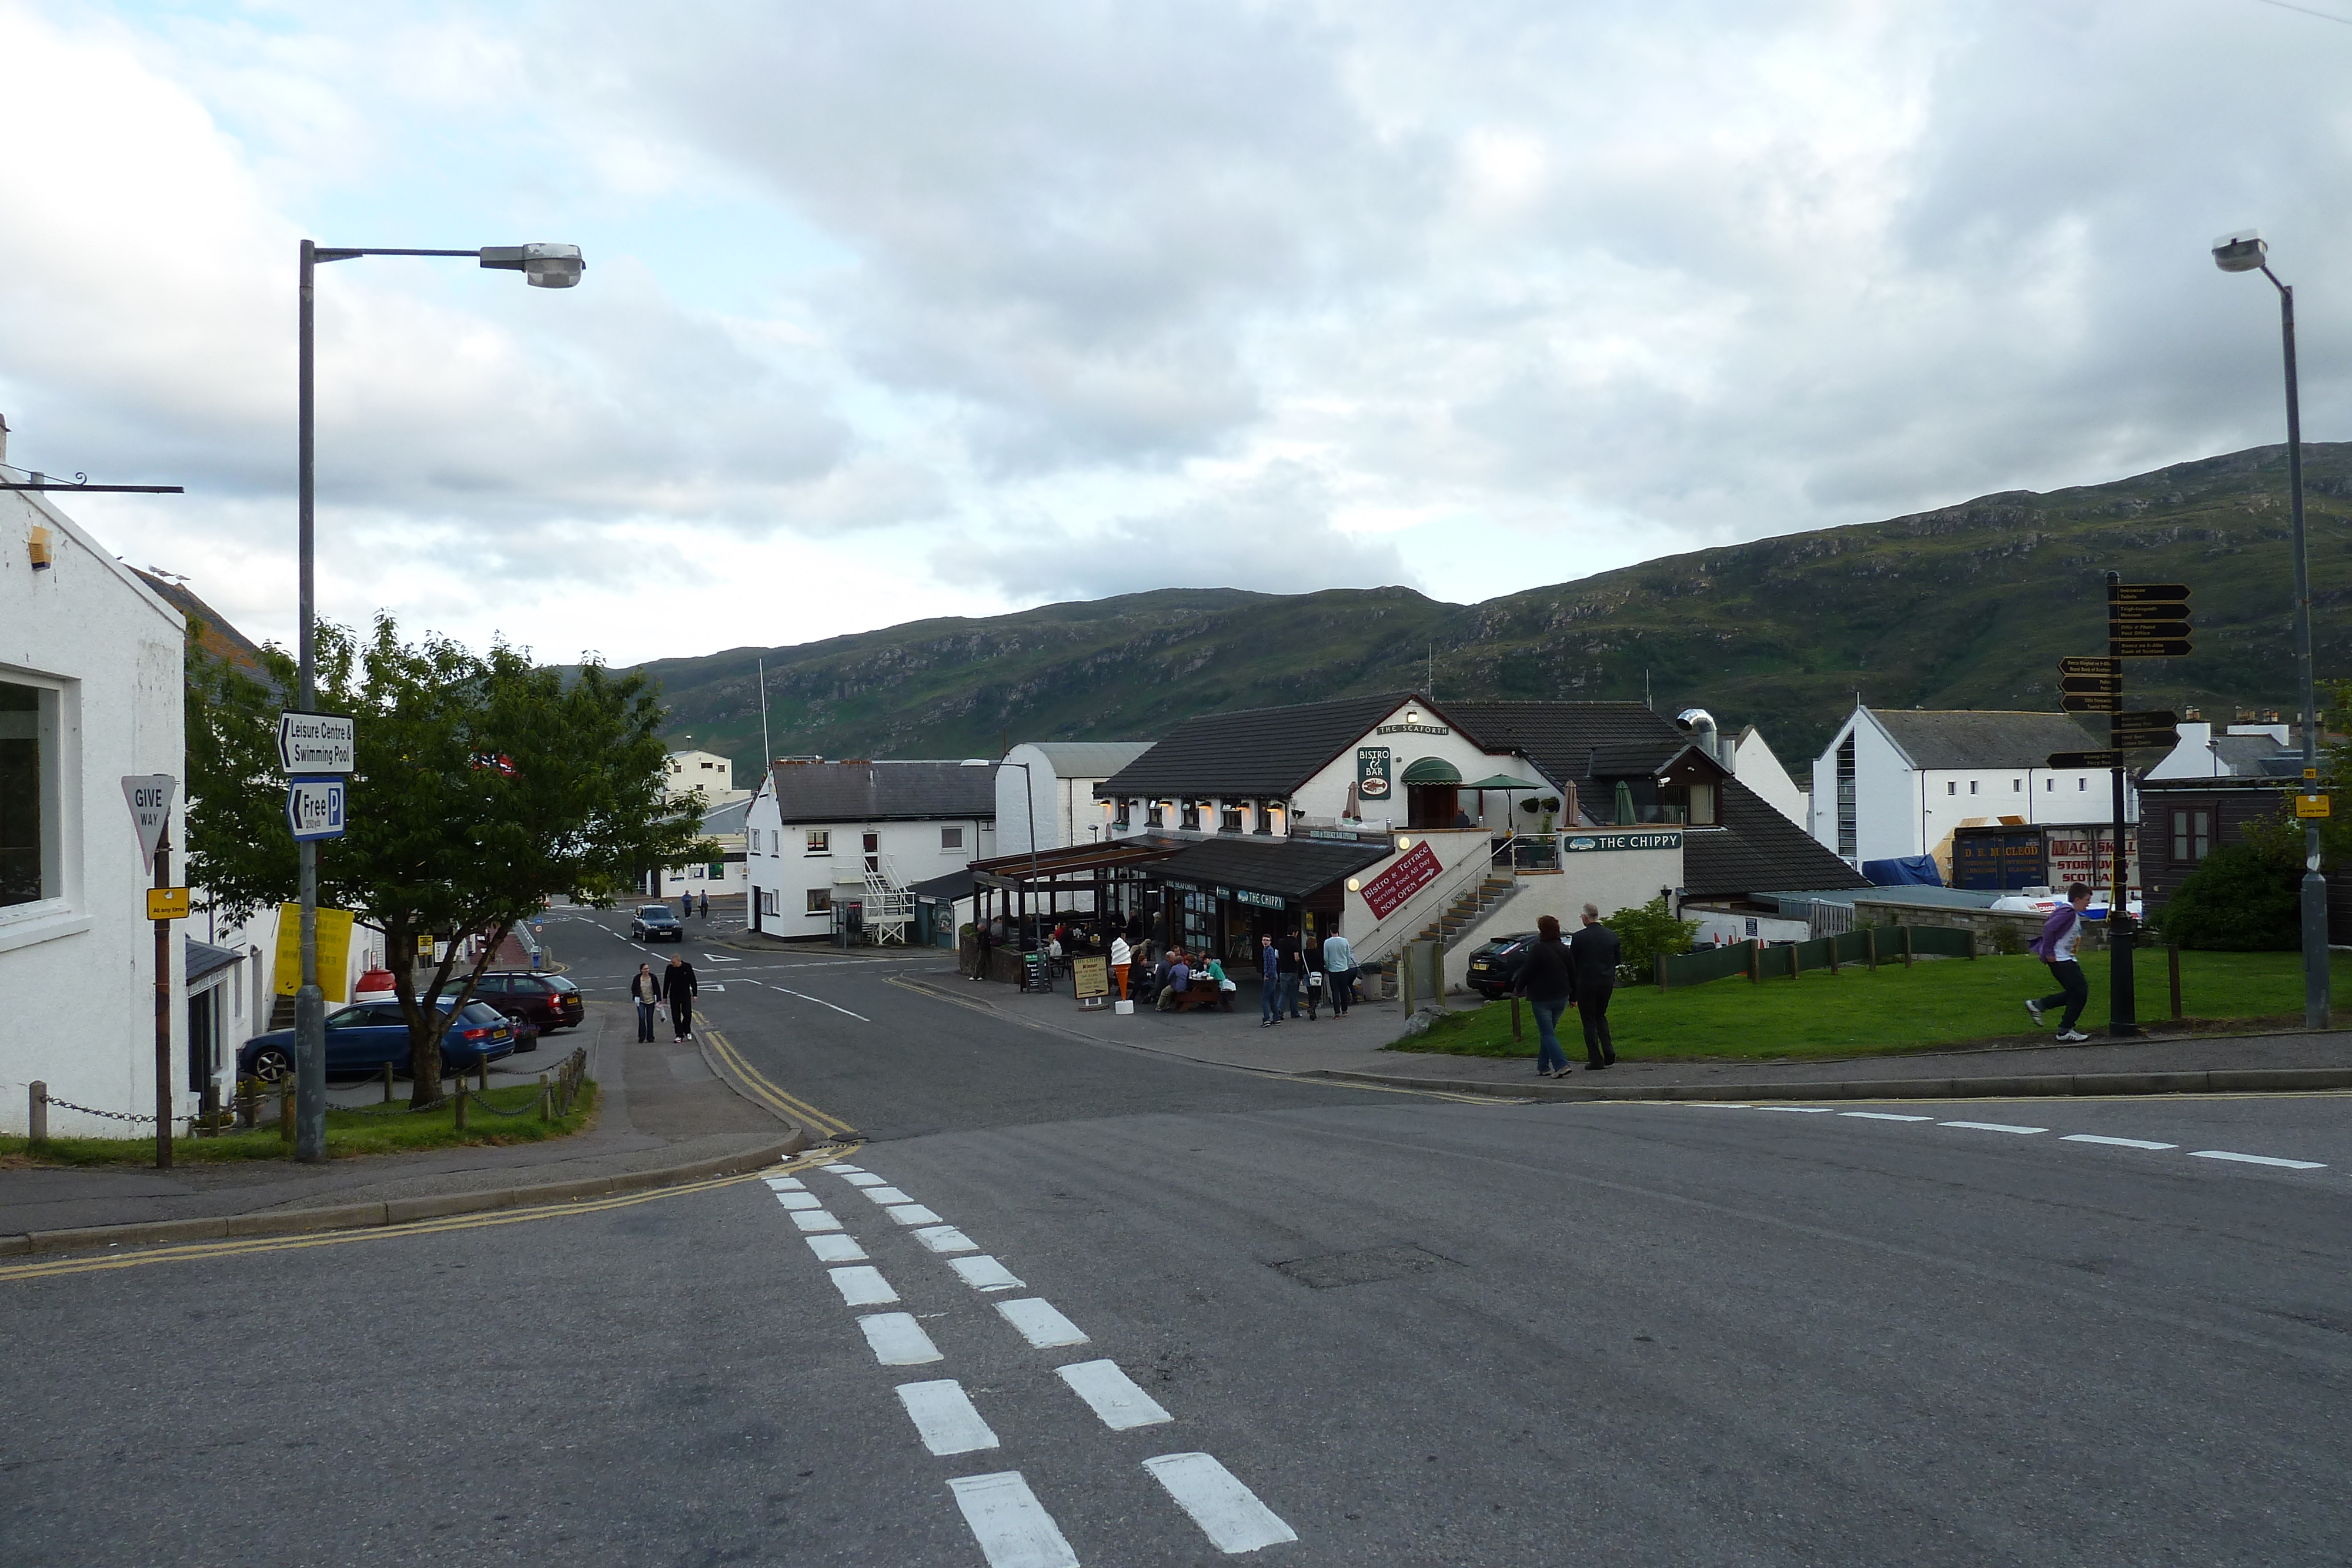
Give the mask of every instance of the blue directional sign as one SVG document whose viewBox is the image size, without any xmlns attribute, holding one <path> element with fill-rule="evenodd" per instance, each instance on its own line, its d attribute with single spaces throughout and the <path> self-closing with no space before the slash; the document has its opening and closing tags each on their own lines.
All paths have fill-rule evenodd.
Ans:
<svg viewBox="0 0 2352 1568">
<path fill-rule="evenodd" d="M 345 833 L 346 779 L 339 776 L 290 778 L 286 806 L 287 818 L 295 841 L 312 841 L 340 838 Z"/>
</svg>

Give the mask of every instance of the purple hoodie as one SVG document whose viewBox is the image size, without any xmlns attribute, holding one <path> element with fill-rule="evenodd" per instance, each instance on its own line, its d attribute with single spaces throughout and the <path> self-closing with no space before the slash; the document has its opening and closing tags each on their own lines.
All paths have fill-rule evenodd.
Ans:
<svg viewBox="0 0 2352 1568">
<path fill-rule="evenodd" d="M 2069 901 L 2061 904 L 2048 918 L 2040 934 L 2029 946 L 2029 950 L 2045 962 L 2053 962 L 2058 942 L 2074 927 L 2080 917 Z"/>
</svg>

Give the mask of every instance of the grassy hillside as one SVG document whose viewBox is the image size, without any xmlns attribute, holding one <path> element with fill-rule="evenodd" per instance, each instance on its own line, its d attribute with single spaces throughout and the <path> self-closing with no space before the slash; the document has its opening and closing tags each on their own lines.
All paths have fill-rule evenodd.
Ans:
<svg viewBox="0 0 2352 1568">
<path fill-rule="evenodd" d="M 2049 493 L 2009 492 L 1918 515 L 1687 554 L 1467 606 L 1446 604 L 1402 588 L 1273 596 L 1234 590 L 1174 590 L 1050 606 L 999 617 L 922 622 L 815 643 L 652 663 L 672 706 L 672 737 L 749 761 L 760 751 L 754 658 L 766 658 L 770 725 L 777 755 L 992 756 L 1004 738 L 1153 738 L 1188 715 L 1420 685 L 1433 643 L 1436 696 L 1641 698 L 1646 678 L 1662 711 L 1705 705 L 1728 724 L 1758 723 L 1800 773 L 1860 694 L 1875 706 L 2053 708 L 2058 657 L 2105 652 L 2103 571 L 2192 585 L 2199 625 L 2194 656 L 2133 665 L 2134 701 L 2147 706 L 2292 707 L 2292 557 L 2283 445 L 2190 463 L 2101 486 Z M 2321 674 L 2352 671 L 2352 443 L 2306 445 L 2306 490 Z"/>
</svg>

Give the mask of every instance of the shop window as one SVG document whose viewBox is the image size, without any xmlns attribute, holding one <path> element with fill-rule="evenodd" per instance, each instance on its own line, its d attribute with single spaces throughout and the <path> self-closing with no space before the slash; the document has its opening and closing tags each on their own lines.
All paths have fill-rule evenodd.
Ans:
<svg viewBox="0 0 2352 1568">
<path fill-rule="evenodd" d="M 1633 779 L 1622 781 L 1633 810 L 1631 825 L 1684 825 L 1712 826 L 1717 824 L 1719 794 L 1717 786 L 1711 782 L 1686 785 L 1661 784 L 1647 779 Z"/>
<path fill-rule="evenodd" d="M 1198 831 L 1201 827 L 1201 803 L 1194 800 L 1186 800 L 1181 804 L 1181 827 L 1185 830 Z"/>
<path fill-rule="evenodd" d="M 943 851 L 959 851 L 963 848 L 963 829 L 959 825 L 954 827 L 941 827 L 940 831 L 940 846 Z"/>
<path fill-rule="evenodd" d="M 1242 807 L 1236 803 L 1225 803 L 1219 810 L 1219 831 L 1223 832 L 1240 833 L 1244 829 Z"/>
<path fill-rule="evenodd" d="M 62 863 L 58 818 L 57 693 L 0 680 L 0 906 L 18 905 L 62 896 Z"/>
<path fill-rule="evenodd" d="M 805 852 L 811 854 L 829 854 L 829 831 L 808 831 L 805 835 Z"/>
<path fill-rule="evenodd" d="M 2174 864 L 2192 864 L 2202 861 L 2210 852 L 2211 814 L 2209 809 L 2176 809 L 2171 811 L 2172 849 L 2171 859 Z"/>
<path fill-rule="evenodd" d="M 1146 826 L 1151 828 L 1160 828 L 1165 826 L 1165 803 L 1154 801 L 1149 805 L 1147 810 Z"/>
<path fill-rule="evenodd" d="M 825 887 L 815 887 L 805 890 L 805 913 L 814 915 L 829 915 L 831 906 L 830 889 Z"/>
</svg>

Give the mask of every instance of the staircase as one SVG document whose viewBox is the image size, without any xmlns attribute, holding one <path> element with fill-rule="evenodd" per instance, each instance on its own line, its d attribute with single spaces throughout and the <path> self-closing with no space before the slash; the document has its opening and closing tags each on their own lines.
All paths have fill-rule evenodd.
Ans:
<svg viewBox="0 0 2352 1568">
<path fill-rule="evenodd" d="M 1457 938 L 1515 891 L 1518 883 L 1512 875 L 1492 872 L 1467 888 L 1434 920 L 1423 928 L 1412 940 L 1422 942 L 1437 941 L 1443 949 L 1450 949 Z"/>
<path fill-rule="evenodd" d="M 894 864 L 887 857 L 872 856 L 865 873 L 864 921 L 870 938 L 876 945 L 907 945 L 914 902 L 909 889 L 898 879 Z"/>
</svg>

